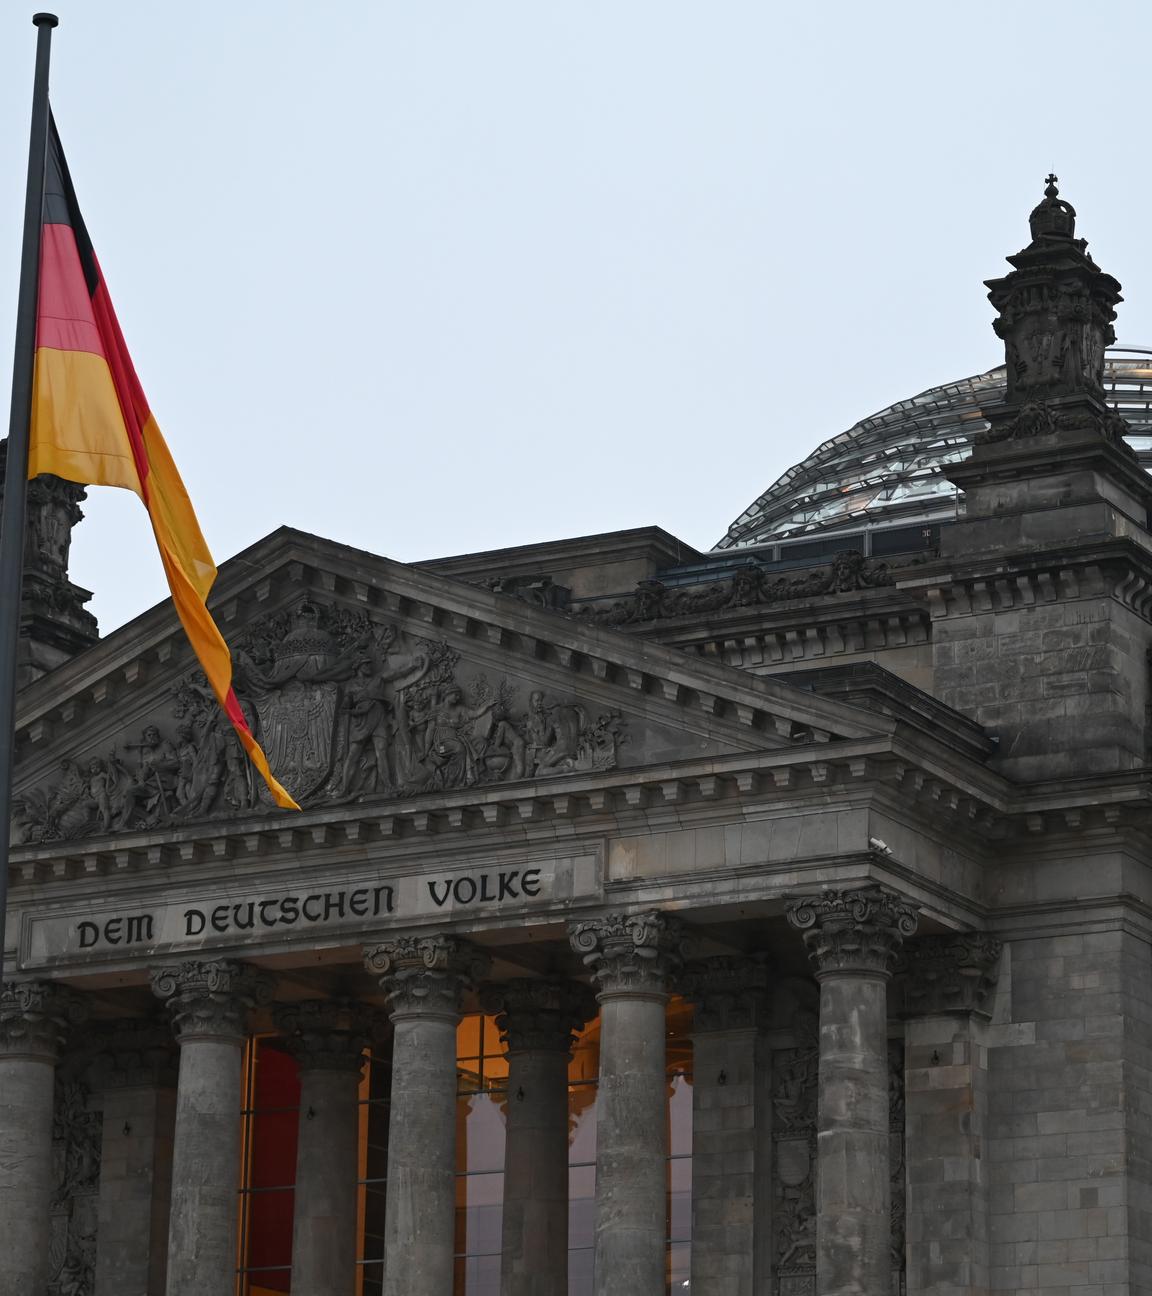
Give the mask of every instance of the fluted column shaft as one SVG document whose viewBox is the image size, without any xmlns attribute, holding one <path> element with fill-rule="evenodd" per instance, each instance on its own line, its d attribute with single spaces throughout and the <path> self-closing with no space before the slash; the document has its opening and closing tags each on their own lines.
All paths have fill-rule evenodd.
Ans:
<svg viewBox="0 0 1152 1296">
<path fill-rule="evenodd" d="M 84 1002 L 63 987 L 41 982 L 7 982 L 0 993 L 0 1240 L 0 1290 L 7 1296 L 43 1296 L 48 1278 L 49 1209 L 53 1183 L 52 1153 L 54 1070 L 69 1027 L 84 1017 Z"/>
<path fill-rule="evenodd" d="M 485 1011 L 495 1013 L 508 1056 L 504 1192 L 502 1216 L 501 1296 L 565 1296 L 568 1286 L 568 1066 L 574 1032 L 595 1014 L 595 999 L 586 987 L 556 978 L 515 980 L 486 988 L 482 1003 Z"/>
<path fill-rule="evenodd" d="M 871 1296 L 891 1290 L 891 1226 L 887 1046 L 887 986 L 902 939 L 916 930 L 914 912 L 887 891 L 871 887 L 852 891 L 830 891 L 795 902 L 787 914 L 791 924 L 802 932 L 820 984 L 820 1014 L 817 1143 L 817 1296 Z"/>
<path fill-rule="evenodd" d="M 293 1296 L 345 1296 L 354 1290 L 356 1277 L 358 1128 L 358 1091 L 365 1050 L 370 1039 L 369 1013 L 361 1006 L 342 999 L 306 1001 L 276 1008 L 275 1020 L 300 1068 L 300 1110 L 294 1202 L 292 1265 Z"/>
<path fill-rule="evenodd" d="M 487 961 L 466 942 L 448 936 L 423 936 L 392 939 L 365 951 L 366 966 L 378 975 L 387 996 L 394 1030 L 391 1115 L 385 1219 L 385 1251 L 384 1296 L 451 1296 L 453 1284 L 456 1134 L 456 1030 L 460 1019 L 462 994 L 482 975 Z"/>
<path fill-rule="evenodd" d="M 771 1061 L 766 1035 L 768 1008 L 768 968 L 762 959 L 719 956 L 688 966 L 684 978 L 685 994 L 694 1004 L 693 1045 L 693 1165 L 691 1285 L 693 1296 L 761 1296 L 769 1291 L 771 1276 L 771 1154 L 772 1150 Z"/>
<path fill-rule="evenodd" d="M 271 981 L 242 964 L 223 961 L 192 961 L 153 973 L 152 989 L 167 1005 L 180 1050 L 173 1156 L 168 1258 L 167 1296 L 233 1296 L 235 1286 L 242 1091 L 242 1049 L 247 1037 L 249 1010 L 270 996 Z"/>
<path fill-rule="evenodd" d="M 978 933 L 922 937 L 909 947 L 905 988 L 905 1155 L 910 1191 L 907 1210 L 908 1296 L 976 1296 L 987 1291 L 989 1280 L 988 1151 L 986 1146 L 988 1097 L 986 1051 L 979 1034 L 996 984 L 1001 942 Z"/>
<path fill-rule="evenodd" d="M 597 1135 L 595 1296 L 661 1296 L 665 1289 L 667 1140 L 665 1020 L 669 978 L 680 963 L 677 920 L 654 910 L 636 915 L 619 914 L 570 924 L 570 941 L 592 972 L 601 1009 L 601 1036 Z"/>
<path fill-rule="evenodd" d="M 103 1092 L 101 1166 L 99 1182 L 97 1247 L 94 1278 L 95 1296 L 139 1296 L 163 1292 L 166 1281 L 176 1083 L 176 1048 L 164 1020 L 132 1020 L 119 1021 L 105 1031 L 93 1069 L 93 1081 Z"/>
</svg>

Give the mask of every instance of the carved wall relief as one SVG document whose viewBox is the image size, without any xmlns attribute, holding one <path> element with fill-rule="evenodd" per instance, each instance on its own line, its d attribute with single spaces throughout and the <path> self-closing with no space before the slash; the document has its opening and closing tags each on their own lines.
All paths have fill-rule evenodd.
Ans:
<svg viewBox="0 0 1152 1296">
<path fill-rule="evenodd" d="M 774 1164 L 772 1217 L 776 1236 L 773 1261 L 774 1292 L 779 1296 L 815 1296 L 816 1253 L 816 1137 L 818 1069 L 817 1022 L 815 1016 L 803 1012 L 795 1018 L 794 1029 L 799 1046 L 773 1052 L 773 1122 Z"/>
<path fill-rule="evenodd" d="M 630 597 L 607 606 L 580 609 L 575 615 L 599 624 L 622 625 L 659 620 L 670 617 L 711 612 L 731 608 L 756 606 L 891 585 L 894 579 L 886 564 L 872 562 L 858 551 L 846 551 L 835 556 L 825 568 L 800 575 L 772 577 L 770 571 L 754 560 L 737 569 L 729 580 L 705 586 L 671 588 L 656 579 L 641 580 Z"/>
<path fill-rule="evenodd" d="M 96 1253 L 97 1211 L 101 1149 L 102 1115 L 90 1107 L 90 1090 L 73 1067 L 62 1066 L 57 1073 L 54 1113 L 53 1148 L 55 1187 L 51 1208 L 48 1296 L 92 1296 Z"/>
<path fill-rule="evenodd" d="M 818 1065 L 817 1018 L 803 1011 L 793 1020 L 797 1046 L 773 1051 L 773 1139 L 774 1143 L 773 1222 L 775 1233 L 773 1281 L 774 1296 L 816 1296 L 816 1209 Z M 902 1041 L 889 1041 L 889 1123 L 890 1135 L 892 1296 L 906 1296 L 905 1236 L 906 1190 L 904 1143 L 904 1049 Z"/>
<path fill-rule="evenodd" d="M 537 777 L 613 769 L 628 738 L 625 718 L 616 709 L 597 713 L 539 690 L 524 691 L 506 677 L 494 681 L 467 666 L 447 642 L 406 635 L 393 626 L 374 623 L 365 613 L 304 601 L 292 611 L 265 617 L 236 638 L 233 648 L 235 690 L 247 719 L 278 777 L 302 805 L 340 804 L 376 795 L 394 797 Z M 273 808 L 267 794 L 198 670 L 188 675 L 174 688 L 169 711 L 117 748 L 81 759 L 64 759 L 58 778 L 17 796 L 13 824 L 15 844 L 64 840 Z"/>
</svg>

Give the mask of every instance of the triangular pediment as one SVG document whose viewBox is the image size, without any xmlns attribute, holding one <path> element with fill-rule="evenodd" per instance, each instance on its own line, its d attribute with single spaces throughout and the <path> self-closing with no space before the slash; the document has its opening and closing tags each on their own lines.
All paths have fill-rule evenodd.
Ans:
<svg viewBox="0 0 1152 1296">
<path fill-rule="evenodd" d="M 505 595 L 294 531 L 280 530 L 223 565 L 211 602 L 235 656 L 237 691 L 275 772 L 307 809 L 401 801 L 469 788 L 508 788 L 675 762 L 882 737 L 895 728 L 892 719 L 543 609 Z M 15 843 L 28 845 L 178 828 L 197 822 L 290 814 L 270 805 L 210 697 L 169 603 L 165 601 L 20 694 L 18 717 Z"/>
</svg>

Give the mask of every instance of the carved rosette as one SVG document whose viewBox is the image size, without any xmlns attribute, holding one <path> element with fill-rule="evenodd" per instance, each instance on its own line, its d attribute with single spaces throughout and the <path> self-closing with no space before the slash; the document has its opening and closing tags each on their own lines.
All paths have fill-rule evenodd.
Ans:
<svg viewBox="0 0 1152 1296">
<path fill-rule="evenodd" d="M 953 935 L 936 935 L 922 937 L 906 947 L 907 975 L 905 986 L 906 1013 L 914 1016 L 980 1012 L 986 1012 L 997 981 L 1002 941 L 980 933 L 962 933 Z"/>
<path fill-rule="evenodd" d="M 787 911 L 788 923 L 802 934 L 817 977 L 846 974 L 889 978 L 904 939 L 915 933 L 918 923 L 916 912 L 895 894 L 876 885 L 852 890 L 825 889 L 820 895 L 796 898 Z"/>
<path fill-rule="evenodd" d="M 387 997 L 391 1016 L 449 1017 L 454 1020 L 459 1017 L 463 994 L 474 987 L 487 971 L 489 958 L 467 942 L 447 935 L 429 936 L 400 936 L 364 950 L 364 962 L 368 970 L 376 974 Z"/>
<path fill-rule="evenodd" d="M 360 1073 L 372 1033 L 371 1009 L 344 997 L 275 1005 L 272 1017 L 278 1029 L 283 1032 L 288 1049 L 303 1071 L 348 1071 Z"/>
<path fill-rule="evenodd" d="M 501 1039 L 508 1053 L 544 1051 L 571 1052 L 574 1036 L 596 1013 L 595 996 L 586 985 L 556 977 L 538 979 L 522 978 L 483 987 L 480 1000 L 482 1011 L 495 1016 Z"/>
<path fill-rule="evenodd" d="M 615 913 L 594 919 L 569 923 L 569 942 L 591 972 L 600 1000 L 612 995 L 643 995 L 666 996 L 670 980 L 682 964 L 682 929 L 677 919 L 660 911 L 653 910 L 637 914 Z"/>
<path fill-rule="evenodd" d="M 178 1057 L 168 1023 L 161 1018 L 119 1020 L 102 1027 L 96 1037 L 97 1053 L 92 1062 L 89 1074 L 94 1087 L 104 1089 L 146 1087 L 173 1087 L 176 1082 Z"/>
<path fill-rule="evenodd" d="M 766 1026 L 770 1002 L 770 969 L 766 959 L 756 957 L 716 956 L 687 964 L 680 982 L 684 996 L 694 1004 L 694 1032 L 745 1030 Z"/>
<path fill-rule="evenodd" d="M 154 971 L 150 980 L 153 993 L 166 1004 L 177 1040 L 182 1044 L 190 1040 L 217 1039 L 241 1042 L 246 1038 L 249 1013 L 258 1005 L 269 1001 L 274 985 L 273 978 L 237 961 L 227 960 L 192 961 Z"/>
<path fill-rule="evenodd" d="M 58 1058 L 71 1029 L 87 1020 L 90 1012 L 88 1001 L 68 988 L 54 983 L 37 981 L 7 981 L 0 990 L 0 1056 L 32 1056 L 54 1062 Z"/>
</svg>

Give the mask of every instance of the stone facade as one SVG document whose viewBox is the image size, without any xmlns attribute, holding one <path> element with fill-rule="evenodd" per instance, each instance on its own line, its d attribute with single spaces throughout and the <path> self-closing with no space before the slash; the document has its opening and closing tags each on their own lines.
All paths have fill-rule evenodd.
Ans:
<svg viewBox="0 0 1152 1296">
<path fill-rule="evenodd" d="M 1120 286 L 1093 263 L 1053 182 L 1031 219 L 1031 241 L 990 288 L 1009 367 L 1005 391 L 971 457 L 949 469 L 967 504 L 934 551 L 880 561 L 841 551 L 783 564 L 711 560 L 654 528 L 406 565 L 283 529 L 221 568 L 213 608 L 234 651 L 239 701 L 302 813 L 274 809 L 213 706 L 168 604 L 96 643 L 65 568 L 79 497 L 49 482 L 40 493 L 29 668 L 20 698 L 12 869 L 0 1030 L 0 1290 L 13 1296 L 224 1296 L 235 1291 L 242 1118 L 252 1037 L 275 1036 L 301 1087 L 292 1236 L 294 1291 L 341 1296 L 356 1282 L 361 1100 L 369 1092 L 387 1166 L 379 1291 L 394 1296 L 463 1293 L 454 1223 L 457 1162 L 457 1030 L 463 1014 L 489 1013 L 507 1061 L 501 1296 L 566 1296 L 570 1049 L 583 1030 L 598 1032 L 595 1241 L 595 1296 L 656 1296 L 667 1289 L 668 1001 L 693 1005 L 691 1290 L 705 1296 L 984 1296 L 989 1292 L 1113 1296 L 1152 1290 L 1152 809 L 1147 784 L 1152 633 L 1152 490 L 1104 401 L 1100 375 Z"/>
</svg>

